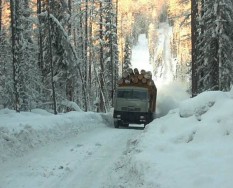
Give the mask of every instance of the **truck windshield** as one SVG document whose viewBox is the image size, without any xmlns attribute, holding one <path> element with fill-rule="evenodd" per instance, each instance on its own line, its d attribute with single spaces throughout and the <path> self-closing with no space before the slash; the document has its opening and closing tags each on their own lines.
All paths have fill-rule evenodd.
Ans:
<svg viewBox="0 0 233 188">
<path fill-rule="evenodd" d="M 145 100 L 147 99 L 147 93 L 146 91 L 132 90 L 118 90 L 117 95 L 118 99 L 119 98 L 136 99 Z"/>
</svg>

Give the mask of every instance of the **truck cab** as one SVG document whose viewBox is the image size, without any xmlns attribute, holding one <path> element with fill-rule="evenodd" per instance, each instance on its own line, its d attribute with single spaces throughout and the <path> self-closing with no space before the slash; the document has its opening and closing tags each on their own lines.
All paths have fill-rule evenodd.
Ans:
<svg viewBox="0 0 233 188">
<path fill-rule="evenodd" d="M 115 128 L 119 128 L 119 126 L 127 126 L 130 124 L 144 124 L 144 127 L 153 120 L 153 113 L 150 109 L 151 104 L 151 100 L 148 88 L 143 87 L 129 86 L 125 86 L 123 87 L 119 87 L 117 88 L 114 102 L 114 112 L 113 116 L 114 120 L 114 124 Z"/>
</svg>

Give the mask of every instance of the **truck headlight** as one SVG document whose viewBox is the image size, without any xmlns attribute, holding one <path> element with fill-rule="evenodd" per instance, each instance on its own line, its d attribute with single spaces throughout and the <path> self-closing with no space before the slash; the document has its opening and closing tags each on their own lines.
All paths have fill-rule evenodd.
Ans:
<svg viewBox="0 0 233 188">
<path fill-rule="evenodd" d="M 145 119 L 145 117 L 144 116 L 140 116 L 140 119 Z"/>
</svg>

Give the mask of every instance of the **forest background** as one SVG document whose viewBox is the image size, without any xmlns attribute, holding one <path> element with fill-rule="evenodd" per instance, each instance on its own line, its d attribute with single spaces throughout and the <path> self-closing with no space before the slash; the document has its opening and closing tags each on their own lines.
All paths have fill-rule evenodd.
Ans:
<svg viewBox="0 0 233 188">
<path fill-rule="evenodd" d="M 232 85 L 233 77 L 233 3 L 229 0 L 101 0 L 0 0 L 0 108 L 14 109 L 18 112 L 39 108 L 49 110 L 53 109 L 54 114 L 75 110 L 106 112 L 111 108 L 118 78 L 124 70 L 127 70 L 130 66 L 132 48 L 137 42 L 140 34 L 146 34 L 147 38 L 150 57 L 150 62 L 153 66 L 155 75 L 157 67 L 163 63 L 163 52 L 159 53 L 156 48 L 158 39 L 158 32 L 159 23 L 166 22 L 172 27 L 171 49 L 172 58 L 176 60 L 176 70 L 174 80 L 190 83 L 189 93 L 193 96 L 207 90 L 219 90 L 228 91 Z"/>
</svg>

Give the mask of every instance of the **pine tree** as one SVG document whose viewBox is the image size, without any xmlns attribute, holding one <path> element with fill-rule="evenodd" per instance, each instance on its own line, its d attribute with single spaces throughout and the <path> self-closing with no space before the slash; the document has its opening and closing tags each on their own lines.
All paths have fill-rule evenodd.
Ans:
<svg viewBox="0 0 233 188">
<path fill-rule="evenodd" d="M 70 0 L 66 6 L 66 1 L 54 0 L 36 0 L 38 21 L 33 23 L 38 25 L 32 26 L 32 22 L 36 20 L 31 18 L 31 13 L 34 9 L 32 1 L 28 0 L 21 0 L 19 1 L 12 1 L 12 27 L 12 44 L 17 44 L 12 46 L 12 54 L 13 60 L 15 91 L 18 91 L 17 96 L 18 102 L 10 102 L 17 105 L 18 111 L 22 110 L 26 111 L 36 107 L 43 108 L 49 110 L 53 107 L 55 115 L 59 111 L 63 111 L 71 110 L 68 104 L 70 100 L 76 102 L 85 110 L 95 109 L 92 105 L 95 99 L 102 95 L 101 111 L 107 111 L 110 106 L 110 101 L 113 97 L 113 92 L 116 86 L 116 80 L 118 73 L 118 62 L 116 5 L 111 1 L 83 1 L 75 4 Z M 4 95 L 10 88 L 5 82 L 2 76 L 0 81 L 5 86 L 0 92 L 0 101 L 4 100 Z M 4 70 L 4 77 L 11 74 L 9 64 L 1 64 L 0 69 L 0 74 L 3 74 L 2 70 L 7 69 L 7 75 Z M 0 61 L 4 60 L 2 55 Z M 8 99 L 8 105 L 10 108 L 10 103 Z M 13 22 L 18 22 L 18 24 L 13 24 Z M 3 56 L 8 56 L 5 52 Z"/>
<path fill-rule="evenodd" d="M 233 54 L 231 49 L 233 49 L 233 30 L 232 32 L 233 24 L 233 2 L 230 0 L 222 0 L 218 2 L 218 5 L 216 10 L 217 16 L 217 26 L 216 30 L 220 49 L 219 49 L 218 53 L 219 69 L 219 89 L 223 91 L 229 91 L 231 88 L 232 83 L 233 85 L 233 63 L 232 58 L 233 60 Z"/>
<path fill-rule="evenodd" d="M 205 0 L 203 8 L 203 13 L 201 21 L 202 24 L 201 29 L 201 33 L 199 37 L 199 49 L 200 53 L 198 59 L 198 79 L 199 77 L 198 85 L 199 93 L 203 91 L 210 90 L 222 90 L 227 91 L 230 89 L 232 82 L 232 53 L 230 49 L 232 48 L 232 30 L 230 29 L 232 26 L 232 2 L 228 0 L 215 1 Z"/>
<path fill-rule="evenodd" d="M 13 90 L 12 79 L 13 78 L 12 73 L 12 56 L 11 52 L 12 46 L 10 40 L 10 38 L 7 31 L 3 26 L 2 29 L 0 33 L 0 103 L 1 103 L 0 107 L 13 109 L 15 105 L 12 99 L 14 98 L 13 94 Z"/>
<path fill-rule="evenodd" d="M 116 22 L 115 24 L 116 19 L 115 15 L 116 15 L 113 3 L 110 1 L 97 1 L 93 4 L 96 8 L 92 10 L 91 21 L 91 37 L 90 42 L 91 40 L 90 51 L 92 56 L 87 57 L 92 60 L 94 77 L 91 81 L 92 85 L 96 85 L 96 92 L 95 97 L 89 98 L 93 101 L 89 101 L 92 103 L 96 98 L 99 99 L 97 103 L 97 111 L 107 111 L 110 106 L 110 101 L 112 101 L 113 93 L 116 83 L 115 79 L 116 75 L 118 61 L 117 60 L 116 34 Z M 88 74 L 91 75 L 91 73 Z M 93 88 L 92 91 L 93 94 Z"/>
</svg>

